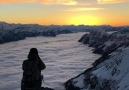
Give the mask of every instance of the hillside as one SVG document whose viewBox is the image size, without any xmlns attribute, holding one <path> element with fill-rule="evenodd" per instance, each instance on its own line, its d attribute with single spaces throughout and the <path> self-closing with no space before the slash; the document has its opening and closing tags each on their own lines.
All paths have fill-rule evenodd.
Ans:
<svg viewBox="0 0 129 90">
<path fill-rule="evenodd" d="M 102 54 L 102 56 L 97 60 L 93 63 L 93 67 L 90 68 L 85 71 L 77 76 L 69 80 L 65 83 L 66 90 L 129 90 L 129 64 L 128 66 L 129 60 L 129 33 L 127 29 L 126 28 L 126 33 L 124 28 L 122 30 L 112 33 L 107 33 L 103 30 L 93 31 L 88 34 L 83 35 L 79 42 L 81 42 L 85 44 L 89 44 L 89 46 L 94 47 L 93 53 Z"/>
</svg>

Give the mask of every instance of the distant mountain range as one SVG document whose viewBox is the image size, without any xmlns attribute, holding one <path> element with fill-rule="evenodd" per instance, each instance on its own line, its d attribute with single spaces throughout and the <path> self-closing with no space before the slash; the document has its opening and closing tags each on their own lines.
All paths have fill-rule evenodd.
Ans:
<svg viewBox="0 0 129 90">
<path fill-rule="evenodd" d="M 115 27 L 112 27 L 108 25 L 96 26 L 86 26 L 82 25 L 76 26 L 72 25 L 66 26 L 68 25 L 61 26 L 57 25 L 53 25 L 47 26 L 35 24 L 11 24 L 3 22 L 0 22 L 0 44 L 13 41 L 21 40 L 26 38 L 27 37 L 45 36 L 50 36 L 54 37 L 59 34 L 71 33 L 78 32 L 89 32 L 93 30 L 105 29 L 103 30 L 108 31 L 114 31 L 119 30 Z"/>
</svg>

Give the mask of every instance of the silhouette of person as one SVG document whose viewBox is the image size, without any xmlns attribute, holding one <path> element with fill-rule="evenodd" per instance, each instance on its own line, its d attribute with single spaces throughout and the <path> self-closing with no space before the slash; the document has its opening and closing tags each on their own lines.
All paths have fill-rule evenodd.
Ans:
<svg viewBox="0 0 129 90">
<path fill-rule="evenodd" d="M 28 55 L 28 59 L 23 61 L 22 67 L 23 71 L 23 76 L 21 84 L 21 90 L 40 90 L 42 83 L 43 75 L 41 75 L 41 70 L 43 70 L 47 67 L 46 66 L 42 60 L 40 58 L 38 54 L 38 50 L 35 48 L 31 48 L 29 53 Z"/>
</svg>

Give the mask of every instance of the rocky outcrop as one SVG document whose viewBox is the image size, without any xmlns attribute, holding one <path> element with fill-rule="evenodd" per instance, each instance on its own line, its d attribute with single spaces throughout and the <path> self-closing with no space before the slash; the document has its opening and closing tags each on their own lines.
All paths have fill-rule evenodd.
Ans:
<svg viewBox="0 0 129 90">
<path fill-rule="evenodd" d="M 54 89 L 46 87 L 41 87 L 41 90 L 54 90 Z"/>
<path fill-rule="evenodd" d="M 77 90 L 128 90 L 129 88 L 129 82 L 128 84 L 129 80 L 128 78 L 129 74 L 129 64 L 128 66 L 129 60 L 128 62 L 129 54 L 129 47 L 122 47 L 115 51 L 116 52 L 111 53 L 109 58 L 103 61 L 104 62 L 99 64 L 95 66 L 94 66 L 88 70 L 87 70 L 83 73 L 72 79 L 71 79 L 65 83 L 66 87 L 66 90 L 75 90 L 77 89 L 70 89 L 71 87 L 74 88 L 78 88 Z"/>
<path fill-rule="evenodd" d="M 82 44 L 87 44 L 91 47 L 92 47 L 96 48 L 93 50 L 93 53 L 101 54 L 105 55 L 103 54 L 109 54 L 113 52 L 120 47 L 124 46 L 128 46 L 129 44 L 129 39 L 128 41 L 129 37 L 128 35 L 129 33 L 123 33 L 122 31 L 120 32 L 115 32 L 111 34 L 108 33 L 104 31 L 99 30 L 95 30 L 97 31 L 93 31 L 89 33 L 91 34 L 87 34 L 83 35 L 79 41 L 80 42 L 84 43 Z"/>
<path fill-rule="evenodd" d="M 123 30 L 121 31 L 110 34 L 102 31 L 100 30 L 96 31 L 93 31 L 88 34 L 83 35 L 79 42 L 81 42 L 95 48 L 93 51 L 95 53 L 102 54 L 102 57 L 101 57 L 93 63 L 93 67 L 90 68 L 85 71 L 77 76 L 69 80 L 65 83 L 66 90 L 129 90 L 129 64 L 128 66 L 129 60 L 129 34 L 126 29 L 126 33 L 123 32 Z"/>
</svg>

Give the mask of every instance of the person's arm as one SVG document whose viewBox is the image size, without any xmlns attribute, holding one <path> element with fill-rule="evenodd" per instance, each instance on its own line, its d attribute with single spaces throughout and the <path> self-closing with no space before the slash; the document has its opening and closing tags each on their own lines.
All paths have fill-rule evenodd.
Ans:
<svg viewBox="0 0 129 90">
<path fill-rule="evenodd" d="M 39 65 L 39 69 L 42 70 L 43 70 L 47 67 L 46 66 L 42 60 L 40 58 L 38 65 Z"/>
<path fill-rule="evenodd" d="M 26 61 L 27 60 L 23 61 L 22 68 L 23 72 L 25 69 L 25 65 Z"/>
</svg>

